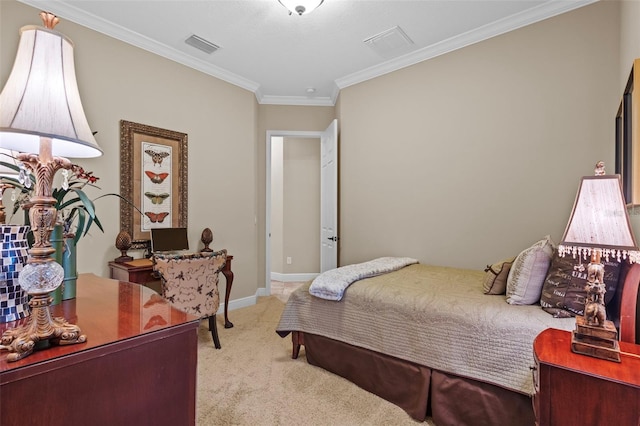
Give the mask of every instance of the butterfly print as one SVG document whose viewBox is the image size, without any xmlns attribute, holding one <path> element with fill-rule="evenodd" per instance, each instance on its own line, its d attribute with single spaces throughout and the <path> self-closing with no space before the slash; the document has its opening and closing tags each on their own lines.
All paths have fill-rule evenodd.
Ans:
<svg viewBox="0 0 640 426">
<path fill-rule="evenodd" d="M 150 192 L 145 192 L 145 196 L 150 199 L 153 204 L 162 204 L 164 200 L 170 196 L 170 194 L 166 193 L 162 193 L 158 194 Z"/>
<path fill-rule="evenodd" d="M 169 212 L 154 213 L 152 212 L 145 212 L 145 215 L 150 219 L 152 223 L 162 223 L 167 216 L 169 215 Z"/>
<path fill-rule="evenodd" d="M 151 157 L 154 164 L 155 165 L 161 165 L 165 157 L 169 156 L 169 153 L 165 152 L 159 152 L 149 149 L 145 150 L 146 155 L 147 154 Z"/>
<path fill-rule="evenodd" d="M 152 183 L 157 184 L 159 184 L 163 182 L 169 175 L 169 173 L 161 173 L 157 174 L 151 171 L 145 171 L 145 174 L 148 176 Z"/>
</svg>

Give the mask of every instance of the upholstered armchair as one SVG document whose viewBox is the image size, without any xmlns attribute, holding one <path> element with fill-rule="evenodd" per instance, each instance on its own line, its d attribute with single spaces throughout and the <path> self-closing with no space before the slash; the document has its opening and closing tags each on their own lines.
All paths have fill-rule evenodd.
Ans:
<svg viewBox="0 0 640 426">
<path fill-rule="evenodd" d="M 162 296 L 174 306 L 190 314 L 209 319 L 209 326 L 216 349 L 221 347 L 217 331 L 216 315 L 220 302 L 218 286 L 219 273 L 226 263 L 227 251 L 223 249 L 218 251 L 176 255 L 166 254 L 154 254 L 153 258 L 155 271 L 159 274 L 162 281 Z"/>
</svg>

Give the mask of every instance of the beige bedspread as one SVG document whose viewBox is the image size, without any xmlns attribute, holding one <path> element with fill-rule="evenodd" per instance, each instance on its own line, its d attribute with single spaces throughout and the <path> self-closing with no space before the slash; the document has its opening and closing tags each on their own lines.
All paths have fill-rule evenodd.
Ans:
<svg viewBox="0 0 640 426">
<path fill-rule="evenodd" d="M 291 294 L 276 330 L 282 337 L 292 330 L 316 334 L 420 364 L 442 371 L 487 382 L 530 395 L 534 392 L 530 367 L 534 365 L 532 343 L 537 334 L 549 327 L 570 330 L 575 326 L 575 318 L 554 318 L 536 305 L 525 306 L 507 304 L 503 295 L 484 295 L 481 288 L 485 272 L 416 264 L 391 273 L 355 282 L 346 291 L 342 301 L 330 301 L 311 296 L 308 291 L 309 284 L 304 285 Z"/>
</svg>

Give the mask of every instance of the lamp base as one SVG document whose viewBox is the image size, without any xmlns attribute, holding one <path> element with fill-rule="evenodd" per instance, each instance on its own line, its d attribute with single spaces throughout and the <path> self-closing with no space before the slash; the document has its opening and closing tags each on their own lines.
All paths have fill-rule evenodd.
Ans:
<svg viewBox="0 0 640 426">
<path fill-rule="evenodd" d="M 86 336 L 81 334 L 80 328 L 77 325 L 68 323 L 64 318 L 52 318 L 49 307 L 53 299 L 47 294 L 37 294 L 32 297 L 29 303 L 32 311 L 27 323 L 22 326 L 6 330 L 3 334 L 1 340 L 2 348 L 11 352 L 7 356 L 7 361 L 12 362 L 25 358 L 33 352 L 38 342 L 46 340 L 51 344 L 60 345 L 66 345 L 86 342 Z"/>
<path fill-rule="evenodd" d="M 617 330 L 611 321 L 606 320 L 602 327 L 587 324 L 586 320 L 581 316 L 576 316 L 576 329 L 572 333 L 572 341 L 571 346 L 572 352 L 612 361 L 621 363 L 619 346 L 617 338 Z"/>
</svg>

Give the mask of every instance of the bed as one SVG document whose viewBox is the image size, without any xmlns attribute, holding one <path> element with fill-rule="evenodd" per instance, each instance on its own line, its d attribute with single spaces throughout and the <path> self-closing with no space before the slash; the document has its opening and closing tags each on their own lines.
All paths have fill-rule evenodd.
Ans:
<svg viewBox="0 0 640 426">
<path fill-rule="evenodd" d="M 497 425 L 532 425 L 536 422 L 530 398 L 534 391 L 531 369 L 533 365 L 532 343 L 537 334 L 549 327 L 570 330 L 575 328 L 575 318 L 556 318 L 541 309 L 540 305 L 513 305 L 506 303 L 504 296 L 484 295 L 482 283 L 486 272 L 418 264 L 413 264 L 392 272 L 356 281 L 350 285 L 339 302 L 315 297 L 309 293 L 309 282 L 291 294 L 276 330 L 281 337 L 292 334 L 293 358 L 297 358 L 301 346 L 305 347 L 305 355 L 308 362 L 346 378 L 363 388 L 401 407 L 414 419 L 423 421 L 429 414 L 437 425 Z M 623 269 L 609 316 L 620 328 L 623 339 L 633 342 L 637 334 L 636 313 L 640 265 Z"/>
</svg>

